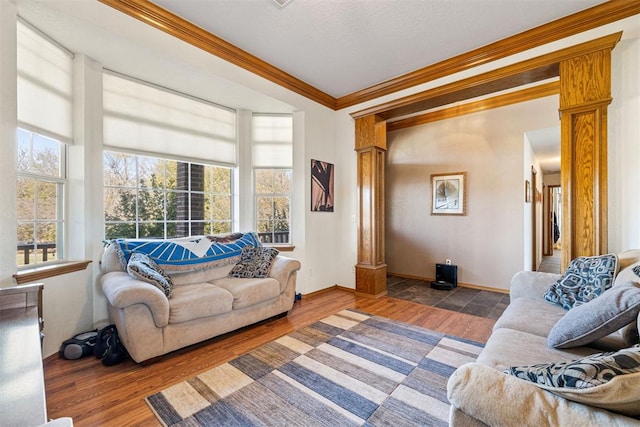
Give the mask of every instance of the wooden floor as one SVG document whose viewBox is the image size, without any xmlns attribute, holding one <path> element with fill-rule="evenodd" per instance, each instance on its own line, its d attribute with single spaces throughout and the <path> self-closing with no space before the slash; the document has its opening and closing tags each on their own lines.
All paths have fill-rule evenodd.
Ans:
<svg viewBox="0 0 640 427">
<path fill-rule="evenodd" d="M 495 320 L 488 319 L 391 298 L 370 299 L 356 296 L 351 292 L 340 289 L 332 289 L 326 292 L 304 297 L 302 301 L 297 301 L 287 317 L 269 321 L 231 333 L 165 356 L 160 362 L 144 367 L 128 359 L 123 363 L 110 367 L 104 367 L 94 356 L 72 361 L 52 356 L 44 361 L 48 418 L 73 417 L 74 426 L 156 426 L 160 425 L 146 404 L 144 398 L 169 386 L 216 366 L 263 344 L 346 308 L 352 308 L 484 343 L 488 339 Z"/>
</svg>

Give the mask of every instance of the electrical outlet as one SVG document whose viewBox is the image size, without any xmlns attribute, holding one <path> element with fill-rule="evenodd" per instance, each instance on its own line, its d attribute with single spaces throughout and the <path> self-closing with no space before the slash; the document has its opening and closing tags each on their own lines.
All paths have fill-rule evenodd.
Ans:
<svg viewBox="0 0 640 427">
<path fill-rule="evenodd" d="M 446 259 L 446 265 L 451 265 L 452 263 L 451 259 Z"/>
</svg>

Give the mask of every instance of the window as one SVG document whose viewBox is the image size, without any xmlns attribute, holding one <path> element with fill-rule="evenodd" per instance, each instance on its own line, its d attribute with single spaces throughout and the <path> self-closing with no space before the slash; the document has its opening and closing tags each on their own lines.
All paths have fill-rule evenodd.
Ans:
<svg viewBox="0 0 640 427">
<path fill-rule="evenodd" d="M 195 235 L 224 233 L 232 231 L 232 172 L 231 168 L 111 151 L 104 151 L 104 178 L 105 238 L 168 238 Z"/>
<path fill-rule="evenodd" d="M 27 23 L 20 20 L 17 24 L 17 109 L 18 129 L 16 134 L 17 210 L 17 249 L 16 262 L 19 267 L 64 259 L 64 217 L 66 170 L 66 146 L 73 143 L 72 98 L 73 57 L 71 53 Z"/>
<path fill-rule="evenodd" d="M 252 150 L 256 222 L 256 227 L 260 240 L 264 243 L 290 243 L 291 217 L 292 161 L 292 143 L 293 135 L 291 115 L 259 114 L 254 114 L 252 118 Z"/>
<path fill-rule="evenodd" d="M 18 266 L 38 264 L 49 261 L 64 259 L 63 247 L 64 213 L 63 205 L 64 197 L 66 146 L 58 141 L 23 129 L 17 129 L 17 211 L 18 227 L 17 238 L 18 242 L 16 262 Z"/>
</svg>

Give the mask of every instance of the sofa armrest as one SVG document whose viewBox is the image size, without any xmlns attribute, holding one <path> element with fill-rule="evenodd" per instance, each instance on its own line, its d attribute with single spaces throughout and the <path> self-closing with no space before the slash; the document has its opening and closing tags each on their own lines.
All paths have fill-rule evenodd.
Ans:
<svg viewBox="0 0 640 427">
<path fill-rule="evenodd" d="M 493 426 L 505 426 L 524 425 L 549 426 L 640 426 L 640 421 L 625 416 L 612 413 L 605 410 L 574 402 L 555 395 L 542 389 L 531 383 L 503 373 L 491 367 L 475 363 L 468 363 L 458 368 L 447 382 L 447 397 L 453 406 L 484 423 Z"/>
<path fill-rule="evenodd" d="M 545 292 L 549 287 L 562 277 L 560 274 L 526 271 L 520 271 L 512 277 L 510 288 L 510 300 L 512 301 L 517 298 L 542 299 Z"/>
<path fill-rule="evenodd" d="M 107 299 L 112 306 L 119 309 L 124 309 L 129 306 L 136 304 L 143 304 L 147 306 L 153 317 L 155 323 L 157 327 L 161 328 L 167 325 L 169 320 L 169 302 L 163 291 L 153 285 L 136 279 L 132 277 L 127 273 L 120 271 L 114 271 L 103 275 L 101 279 L 102 287 L 104 293 Z"/>
<path fill-rule="evenodd" d="M 271 266 L 268 277 L 276 279 L 280 284 L 280 293 L 284 292 L 290 275 L 301 268 L 301 264 L 298 260 L 280 255 L 278 255 L 274 260 Z"/>
</svg>

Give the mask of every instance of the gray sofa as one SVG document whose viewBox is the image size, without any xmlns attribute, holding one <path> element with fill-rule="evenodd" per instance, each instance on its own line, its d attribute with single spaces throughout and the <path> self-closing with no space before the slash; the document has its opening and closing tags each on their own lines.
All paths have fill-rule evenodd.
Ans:
<svg viewBox="0 0 640 427">
<path fill-rule="evenodd" d="M 605 351 L 614 351 L 629 347 L 638 342 L 637 329 L 640 324 L 640 317 L 624 328 L 584 346 L 560 349 L 547 347 L 547 337 L 557 321 L 569 312 L 544 300 L 543 294 L 562 275 L 536 272 L 520 272 L 513 277 L 510 289 L 510 304 L 496 323 L 492 333 L 476 362 L 460 366 L 450 378 L 447 386 L 448 398 L 451 404 L 450 426 L 640 426 L 640 420 L 577 401 L 580 397 L 571 396 L 571 400 L 546 390 L 531 382 L 503 373 L 509 367 L 570 361 Z M 640 250 L 631 250 L 618 255 L 618 272 L 612 287 L 619 286 L 630 281 L 640 287 L 640 278 L 631 269 L 640 265 Z M 631 389 L 621 391 L 615 399 L 623 395 L 627 405 L 640 409 L 640 395 L 638 385 Z M 640 385 L 640 372 L 634 375 L 634 383 Z M 591 398 L 600 399 L 599 395 Z"/>
<path fill-rule="evenodd" d="M 278 315 L 285 314 L 292 308 L 295 297 L 296 274 L 301 266 L 299 261 L 279 255 L 274 258 L 267 278 L 239 278 L 227 276 L 240 256 L 234 257 L 228 262 L 209 268 L 185 270 L 167 273 L 174 285 L 169 299 L 159 287 L 133 277 L 124 269 L 114 244 L 110 244 L 105 249 L 101 264 L 102 273 L 101 280 L 102 288 L 107 300 L 110 321 L 116 325 L 120 338 L 133 360 L 140 363 L 176 350 Z"/>
</svg>

